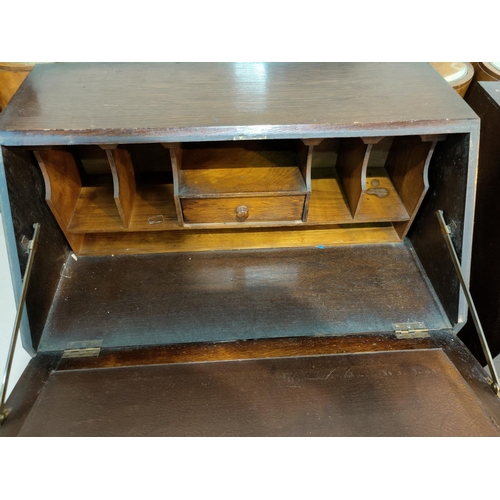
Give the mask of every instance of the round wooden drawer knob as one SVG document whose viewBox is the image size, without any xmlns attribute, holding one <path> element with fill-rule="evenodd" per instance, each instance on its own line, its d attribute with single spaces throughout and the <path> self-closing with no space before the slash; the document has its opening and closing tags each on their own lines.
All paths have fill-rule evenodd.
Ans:
<svg viewBox="0 0 500 500">
<path fill-rule="evenodd" d="M 239 221 L 243 221 L 247 219 L 249 215 L 249 210 L 247 206 L 238 206 L 236 209 L 236 219 Z"/>
</svg>

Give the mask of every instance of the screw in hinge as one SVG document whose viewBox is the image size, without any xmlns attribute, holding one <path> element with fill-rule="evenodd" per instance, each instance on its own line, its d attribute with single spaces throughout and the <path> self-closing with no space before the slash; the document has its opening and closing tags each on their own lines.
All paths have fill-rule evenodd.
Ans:
<svg viewBox="0 0 500 500">
<path fill-rule="evenodd" d="M 10 412 L 10 410 L 6 409 L 2 412 L 0 412 L 0 427 L 2 426 L 5 421 L 7 417 Z"/>
<path fill-rule="evenodd" d="M 500 387 L 494 382 L 492 382 L 491 385 L 492 388 L 495 393 L 499 398 L 500 396 Z"/>
<path fill-rule="evenodd" d="M 30 249 L 30 244 L 31 240 L 24 235 L 23 236 L 21 240 L 21 244 L 26 252 L 28 252 Z"/>
</svg>

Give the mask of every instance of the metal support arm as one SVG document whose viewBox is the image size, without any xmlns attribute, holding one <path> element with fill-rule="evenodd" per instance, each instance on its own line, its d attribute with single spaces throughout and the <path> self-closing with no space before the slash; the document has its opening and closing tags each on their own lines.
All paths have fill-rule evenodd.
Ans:
<svg viewBox="0 0 500 500">
<path fill-rule="evenodd" d="M 5 368 L 2 383 L 0 390 L 0 427 L 6 419 L 8 413 L 5 407 L 6 392 L 9 380 L 12 363 L 19 331 L 27 293 L 29 280 L 33 266 L 34 258 L 37 246 L 40 229 L 40 225 L 37 223 L 33 225 L 34 229 L 33 239 L 29 241 L 28 246 L 29 255 L 25 273 L 24 276 L 21 294 L 18 306 L 10 345 L 7 358 L 7 362 Z"/>
<path fill-rule="evenodd" d="M 451 231 L 450 227 L 446 223 L 442 211 L 440 210 L 436 212 L 441 228 L 442 233 L 445 240 L 453 262 L 455 269 L 468 304 L 469 310 L 477 331 L 481 344 L 483 352 L 490 370 L 491 377 L 493 381 L 491 386 L 495 393 L 500 397 L 500 382 L 496 371 L 491 353 L 481 324 L 471 295 L 462 272 L 461 265 L 450 237 Z"/>
</svg>

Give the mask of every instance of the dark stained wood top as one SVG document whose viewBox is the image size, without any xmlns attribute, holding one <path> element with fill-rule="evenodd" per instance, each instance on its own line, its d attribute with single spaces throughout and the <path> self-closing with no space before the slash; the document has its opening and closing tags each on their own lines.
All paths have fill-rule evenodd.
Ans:
<svg viewBox="0 0 500 500">
<path fill-rule="evenodd" d="M 0 117 L 0 144 L 44 144 L 67 142 L 126 142 L 231 140 L 242 139 L 323 137 L 342 134 L 360 135 L 360 131 L 370 135 L 392 130 L 400 134 L 411 128 L 422 133 L 467 131 L 467 121 L 477 117 L 428 63 L 56 63 L 36 66 Z"/>
</svg>

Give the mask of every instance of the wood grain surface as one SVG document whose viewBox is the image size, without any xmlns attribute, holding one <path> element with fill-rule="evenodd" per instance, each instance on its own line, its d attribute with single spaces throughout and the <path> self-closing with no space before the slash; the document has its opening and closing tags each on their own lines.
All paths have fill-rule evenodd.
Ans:
<svg viewBox="0 0 500 500">
<path fill-rule="evenodd" d="M 45 199 L 61 229 L 65 235 L 74 252 L 79 253 L 83 240 L 83 236 L 70 234 L 67 229 L 81 192 L 81 180 L 78 168 L 72 155 L 69 151 L 63 150 L 40 150 L 35 152 L 35 156 L 39 163 L 45 182 Z"/>
<path fill-rule="evenodd" d="M 366 188 L 366 170 L 372 145 L 367 145 L 359 138 L 341 140 L 336 167 L 338 177 L 343 189 L 352 216 L 355 217 L 362 202 L 362 195 Z"/>
<path fill-rule="evenodd" d="M 243 225 L 267 221 L 301 221 L 304 207 L 305 195 L 300 196 L 279 196 L 273 197 L 269 196 L 253 197 L 220 198 L 212 199 L 207 198 L 201 199 L 193 199 L 183 198 L 181 202 L 183 210 L 184 222 L 189 223 L 215 223 L 238 222 Z M 248 215 L 246 219 L 238 221 L 237 212 L 237 207 L 246 207 Z"/>
<path fill-rule="evenodd" d="M 285 140 L 249 141 L 239 140 L 227 142 L 188 142 L 182 143 L 182 167 L 187 170 L 213 168 L 211 169 L 224 168 L 261 167 L 299 167 L 298 147 L 303 146 L 303 141 Z"/>
<path fill-rule="evenodd" d="M 500 282 L 498 278 L 500 270 L 500 261 L 498 253 L 499 235 L 494 228 L 500 214 L 500 207 L 498 201 L 498 185 L 500 181 L 499 161 L 500 157 L 499 129 L 500 125 L 500 81 L 498 82 L 481 82 L 474 89 L 468 98 L 468 102 L 481 119 L 481 146 L 479 160 L 477 186 L 477 202 L 476 206 L 472 257 L 470 289 L 493 356 L 500 354 L 500 310 L 498 306 L 500 295 Z M 476 329 L 470 318 L 460 333 L 461 338 L 482 363 L 486 364 Z"/>
<path fill-rule="evenodd" d="M 379 333 L 336 337 L 309 337 L 253 340 L 227 343 L 207 343 L 119 349 L 102 349 L 99 357 L 64 359 L 54 353 L 40 353 L 31 362 L 7 402 L 10 413 L 5 425 L 0 429 L 0 436 L 29 435 L 156 435 L 190 433 L 192 423 L 196 425 L 196 435 L 278 435 L 288 431 L 300 436 L 323 432 L 327 435 L 495 435 L 499 434 L 500 402 L 487 383 L 486 373 L 456 336 L 449 330 L 433 331 L 428 338 L 399 340 L 392 334 Z M 187 420 L 168 417 L 177 414 L 191 415 Z M 199 412 L 207 418 L 194 422 Z M 120 406 L 126 417 L 117 411 Z"/>
<path fill-rule="evenodd" d="M 337 177 L 328 178 L 312 179 L 311 184 L 312 186 L 309 207 L 308 222 L 312 224 L 346 224 L 351 223 L 353 219 L 341 188 Z"/>
<path fill-rule="evenodd" d="M 26 300 L 26 314 L 28 321 L 22 323 L 21 336 L 22 345 L 30 354 L 35 355 L 61 277 L 60 273 L 71 251 L 70 247 L 45 200 L 45 189 L 43 176 L 37 161 L 32 152 L 16 148 L 2 147 L 0 161 L 0 200 L 3 204 L 2 212 L 11 268 L 15 296 L 20 297 L 23 277 L 27 266 L 28 253 L 22 243 L 23 237 L 32 238 L 34 223 L 40 223 L 40 233 L 38 247 Z"/>
<path fill-rule="evenodd" d="M 132 232 L 171 230 L 179 228 L 174 200 L 172 184 L 158 184 L 138 186 L 135 196 L 129 227 L 124 227 L 113 196 L 113 186 L 109 184 L 105 186 L 91 186 L 82 188 L 76 207 L 67 230 L 72 233 Z"/>
<path fill-rule="evenodd" d="M 136 186 L 134 170 L 130 154 L 126 149 L 117 147 L 106 151 L 113 178 L 114 190 L 114 199 L 124 227 L 129 227 L 136 193 Z"/>
<path fill-rule="evenodd" d="M 16 63 L 0 62 L 0 112 L 5 108 L 22 83 L 26 78 L 33 67 L 33 63 Z"/>
<path fill-rule="evenodd" d="M 103 339 L 103 347 L 166 344 L 185 342 L 205 342 L 312 335 L 344 335 L 349 333 L 393 331 L 393 323 L 416 321 L 425 323 L 429 329 L 441 329 L 449 325 L 409 246 L 400 244 L 302 249 L 185 253 L 97 257 L 81 257 L 76 261 L 68 258 L 66 276 L 61 278 L 45 330 L 40 349 L 45 351 L 63 349 L 69 341 Z"/>
<path fill-rule="evenodd" d="M 451 134 L 443 141 L 437 143 L 429 170 L 429 184 L 433 193 L 425 197 L 408 235 L 428 278 L 431 282 L 450 320 L 458 331 L 467 318 L 467 305 L 460 289 L 460 285 L 436 216 L 436 210 L 443 210 L 447 223 L 452 225 L 452 238 L 454 246 L 460 259 L 463 272 L 467 276 L 470 270 L 474 197 L 476 183 L 478 140 L 478 130 L 473 134 Z"/>
<path fill-rule="evenodd" d="M 397 190 L 394 186 L 389 176 L 383 167 L 373 167 L 366 170 L 366 190 L 362 195 L 360 205 L 353 220 L 356 222 L 375 222 L 394 221 L 409 220 L 409 215 L 405 208 Z"/>
<path fill-rule="evenodd" d="M 249 168 L 233 168 L 186 170 L 180 170 L 180 185 L 179 196 L 187 198 L 194 198 L 198 197 L 213 198 L 220 196 L 241 196 L 245 194 L 258 196 L 306 193 L 306 185 L 298 167 L 269 167 Z"/>
<path fill-rule="evenodd" d="M 137 254 L 193 252 L 221 250 L 231 250 L 277 248 L 308 248 L 333 246 L 395 243 L 401 241 L 392 224 L 384 223 L 373 225 L 367 224 L 339 226 L 300 227 L 296 221 L 281 222 L 259 222 L 260 229 L 254 230 L 245 228 L 238 222 L 222 224 L 215 230 L 207 226 L 203 229 L 196 225 L 187 226 L 190 230 L 178 231 L 168 230 L 141 232 L 122 232 L 93 234 L 88 232 L 78 255 L 98 256 L 126 254 Z"/>
<path fill-rule="evenodd" d="M 164 63 L 61 63 L 35 67 L 0 118 L 0 142 L 20 144 L 65 141 L 96 143 L 126 142 L 162 142 L 278 138 L 318 138 L 330 136 L 336 132 L 352 135 L 364 130 L 374 135 L 387 135 L 380 132 L 405 128 L 437 128 L 466 132 L 469 127 L 467 121 L 477 119 L 429 63 Z"/>
<path fill-rule="evenodd" d="M 20 431 L 21 436 L 328 436 L 499 436 L 500 428 L 442 350 L 425 350 L 402 351 L 290 358 L 179 364 L 105 369 L 53 371 L 32 411 Z"/>
</svg>

